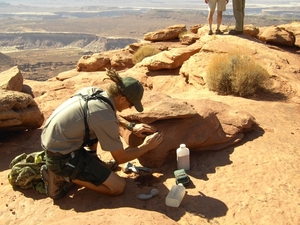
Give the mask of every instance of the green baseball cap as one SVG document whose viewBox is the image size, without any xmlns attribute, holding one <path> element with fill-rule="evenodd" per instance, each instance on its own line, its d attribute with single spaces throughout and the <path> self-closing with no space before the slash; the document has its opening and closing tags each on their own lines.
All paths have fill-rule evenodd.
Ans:
<svg viewBox="0 0 300 225">
<path fill-rule="evenodd" d="M 143 111 L 143 107 L 141 101 L 143 96 L 144 90 L 144 89 L 140 82 L 134 78 L 130 77 L 123 77 L 122 80 L 123 86 L 124 87 L 120 88 L 122 92 L 130 102 L 131 103 L 133 104 L 135 108 L 138 112 L 142 112 Z"/>
</svg>

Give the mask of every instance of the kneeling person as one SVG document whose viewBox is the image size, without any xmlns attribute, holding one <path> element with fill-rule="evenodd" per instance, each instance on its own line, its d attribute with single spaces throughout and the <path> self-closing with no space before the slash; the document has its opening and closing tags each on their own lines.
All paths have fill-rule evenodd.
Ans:
<svg viewBox="0 0 300 225">
<path fill-rule="evenodd" d="M 125 180 L 111 170 L 115 168 L 110 167 L 91 154 L 91 151 L 84 146 L 89 145 L 95 152 L 98 141 L 102 149 L 110 152 L 116 163 L 112 165 L 121 164 L 137 158 L 158 146 L 163 141 L 163 135 L 152 126 L 143 123 L 134 125 L 116 115 L 116 111 L 120 112 L 133 106 L 137 111 L 142 112 L 143 108 L 141 102 L 144 90 L 139 81 L 131 77 L 126 77 L 122 78 L 114 71 L 108 70 L 107 74 L 113 82 L 109 87 L 107 92 L 95 87 L 85 88 L 59 106 L 48 119 L 45 124 L 41 136 L 42 146 L 46 153 L 46 165 L 42 167 L 41 172 L 45 185 L 48 196 L 54 199 L 62 198 L 67 192 L 69 182 L 83 186 L 98 192 L 114 196 L 123 193 L 125 186 Z M 119 134 L 119 126 L 129 129 L 136 135 L 140 137 L 145 137 L 143 143 L 137 147 L 124 149 Z M 142 133 L 153 133 L 147 137 Z"/>
</svg>

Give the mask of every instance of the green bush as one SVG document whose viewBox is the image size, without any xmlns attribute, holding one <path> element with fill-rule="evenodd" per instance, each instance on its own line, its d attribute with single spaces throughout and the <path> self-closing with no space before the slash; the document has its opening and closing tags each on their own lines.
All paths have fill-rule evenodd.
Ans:
<svg viewBox="0 0 300 225">
<path fill-rule="evenodd" d="M 206 81 L 209 89 L 223 95 L 231 94 L 233 95 L 245 97 L 246 96 L 251 96 L 259 90 L 264 88 L 269 76 L 268 72 L 261 66 L 255 63 L 249 56 L 241 55 L 228 55 L 217 55 L 213 57 L 207 69 Z"/>
<path fill-rule="evenodd" d="M 136 64 L 140 62 L 145 58 L 151 56 L 152 56 L 162 51 L 160 51 L 160 50 L 154 47 L 149 45 L 144 45 L 146 46 L 141 46 L 133 55 L 132 60 L 134 64 Z"/>
</svg>

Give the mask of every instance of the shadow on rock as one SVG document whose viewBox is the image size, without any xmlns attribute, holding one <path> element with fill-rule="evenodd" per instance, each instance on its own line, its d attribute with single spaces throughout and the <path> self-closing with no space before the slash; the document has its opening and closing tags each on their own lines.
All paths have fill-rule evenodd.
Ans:
<svg viewBox="0 0 300 225">
<path fill-rule="evenodd" d="M 39 200 L 44 199 L 48 197 L 45 193 L 40 193 L 36 190 L 32 188 L 27 189 L 23 189 L 15 187 L 13 188 L 12 186 L 12 190 L 18 192 L 22 193 L 26 198 L 30 198 L 35 200 Z"/>
<path fill-rule="evenodd" d="M 222 150 L 215 151 L 195 152 L 190 152 L 190 160 L 191 168 L 188 174 L 198 179 L 208 180 L 208 174 L 216 173 L 216 168 L 229 165 L 233 162 L 230 160 L 230 156 L 234 151 L 235 147 L 240 146 L 248 142 L 263 136 L 264 131 L 261 127 L 257 126 L 253 130 L 245 133 L 243 139 L 235 145 L 226 148 Z M 174 159 L 173 164 L 176 163 Z"/>
<path fill-rule="evenodd" d="M 216 173 L 216 168 L 228 165 L 229 165 L 233 162 L 230 159 L 230 155 L 233 151 L 233 148 L 226 148 L 228 149 L 218 151 L 208 152 L 210 151 L 202 152 L 193 152 L 191 156 L 192 158 L 190 164 L 191 162 L 191 170 L 187 172 L 190 176 L 194 177 L 197 179 L 208 180 L 208 174 L 211 174 Z"/>
<path fill-rule="evenodd" d="M 175 68 L 177 69 L 163 69 L 151 71 L 146 72 L 146 75 L 151 77 L 158 76 L 178 76 L 180 75 L 179 68 Z"/>
<path fill-rule="evenodd" d="M 9 169 L 9 165 L 12 160 L 17 156 L 23 153 L 27 153 L 28 154 L 34 152 L 43 150 L 42 149 L 40 140 L 40 136 L 42 131 L 41 129 L 34 129 L 32 130 L 20 131 L 14 132 L 10 132 L 0 133 L 0 140 L 1 158 L 0 171 L 3 171 Z"/>
<path fill-rule="evenodd" d="M 246 143 L 247 142 L 252 141 L 258 138 L 263 136 L 265 132 L 259 125 L 255 125 L 252 131 L 245 132 L 244 135 L 243 139 L 238 143 L 234 146 L 240 146 Z"/>
<path fill-rule="evenodd" d="M 289 97 L 284 94 L 279 92 L 273 92 L 269 90 L 262 90 L 258 92 L 251 96 L 246 97 L 246 98 L 255 100 L 260 101 L 268 101 L 273 102 L 282 101 L 287 101 Z"/>
</svg>

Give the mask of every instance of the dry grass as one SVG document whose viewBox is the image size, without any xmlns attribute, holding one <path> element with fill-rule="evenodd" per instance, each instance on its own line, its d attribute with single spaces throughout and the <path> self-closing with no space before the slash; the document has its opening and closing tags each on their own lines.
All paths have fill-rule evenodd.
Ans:
<svg viewBox="0 0 300 225">
<path fill-rule="evenodd" d="M 267 71 L 248 56 L 244 55 L 230 54 L 222 55 L 217 55 L 213 57 L 207 69 L 207 76 L 206 78 L 207 84 L 210 90 L 215 91 L 220 94 L 226 95 L 230 94 L 243 97 L 250 96 L 254 94 L 259 90 L 264 89 L 268 80 L 269 75 Z"/>
<path fill-rule="evenodd" d="M 137 63 L 142 61 L 143 59 L 147 57 L 152 56 L 162 51 L 160 51 L 160 50 L 154 47 L 149 45 L 147 45 L 140 47 L 133 55 L 132 60 L 134 64 L 138 64 Z"/>
</svg>

